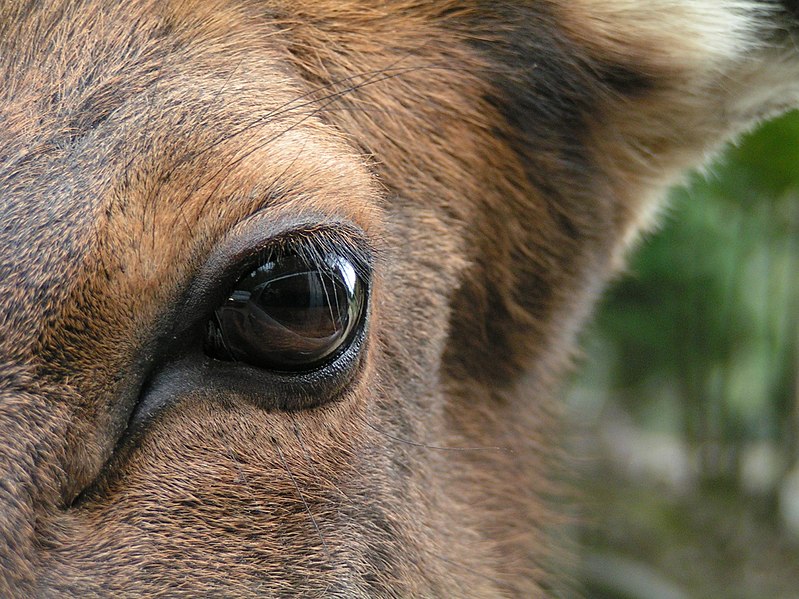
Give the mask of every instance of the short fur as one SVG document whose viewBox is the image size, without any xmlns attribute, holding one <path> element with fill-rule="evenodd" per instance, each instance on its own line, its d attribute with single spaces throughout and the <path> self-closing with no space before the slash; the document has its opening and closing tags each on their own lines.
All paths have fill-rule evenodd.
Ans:
<svg viewBox="0 0 799 599">
<path fill-rule="evenodd" d="M 556 384 L 569 362 L 576 333 L 637 235 L 651 225 L 664 190 L 732 135 L 797 101 L 799 62 L 793 43 L 797 3 L 736 0 L 538 0 L 526 2 L 431 1 L 132 0 L 6 0 L 0 4 L 0 515 L 0 597 L 77 596 L 544 597 L 555 587 L 552 530 L 558 528 L 559 466 Z M 356 372 L 334 391 L 325 379 L 303 387 L 305 398 L 294 411 L 278 389 L 215 380 L 197 337 L 219 266 L 255 242 L 298 226 L 358 232 L 374 254 L 368 338 Z"/>
</svg>

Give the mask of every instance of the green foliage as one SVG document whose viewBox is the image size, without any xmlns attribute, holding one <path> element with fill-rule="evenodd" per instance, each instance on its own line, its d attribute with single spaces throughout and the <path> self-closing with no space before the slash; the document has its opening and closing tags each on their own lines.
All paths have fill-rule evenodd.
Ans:
<svg viewBox="0 0 799 599">
<path fill-rule="evenodd" d="M 674 190 L 671 210 L 661 231 L 645 242 L 630 263 L 630 274 L 613 288 L 598 316 L 593 345 L 602 349 L 598 359 L 610 373 L 610 389 L 604 394 L 636 417 L 640 426 L 674 432 L 694 445 L 708 442 L 734 444 L 765 439 L 779 443 L 786 453 L 795 456 L 795 416 L 799 282 L 799 114 L 794 113 L 770 123 L 748 136 L 702 175 L 693 175 L 689 186 Z M 583 386 L 596 387 L 601 377 L 595 369 Z"/>
<path fill-rule="evenodd" d="M 586 367 L 571 398 L 580 422 L 594 422 L 594 432 L 581 445 L 591 458 L 583 491 L 592 501 L 583 535 L 585 559 L 583 579 L 587 596 L 612 598 L 651 597 L 659 587 L 663 596 L 718 597 L 793 597 L 797 588 L 799 530 L 784 517 L 784 507 L 798 502 L 791 481 L 799 470 L 799 377 L 799 133 L 799 112 L 767 124 L 742 140 L 719 161 L 673 192 L 671 208 L 661 230 L 644 242 L 630 261 L 629 274 L 610 290 L 587 341 Z"/>
</svg>

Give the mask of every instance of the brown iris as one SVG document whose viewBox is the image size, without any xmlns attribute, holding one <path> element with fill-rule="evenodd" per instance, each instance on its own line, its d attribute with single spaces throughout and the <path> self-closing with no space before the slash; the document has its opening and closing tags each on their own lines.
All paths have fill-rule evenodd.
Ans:
<svg viewBox="0 0 799 599">
<path fill-rule="evenodd" d="M 216 309 L 208 325 L 205 344 L 206 353 L 215 359 L 244 362 L 263 368 L 288 371 L 309 370 L 333 359 L 352 342 L 363 320 L 366 303 L 366 286 L 352 263 L 344 257 L 334 254 L 326 254 L 313 261 L 293 253 L 269 259 L 240 279 L 226 301 Z"/>
</svg>

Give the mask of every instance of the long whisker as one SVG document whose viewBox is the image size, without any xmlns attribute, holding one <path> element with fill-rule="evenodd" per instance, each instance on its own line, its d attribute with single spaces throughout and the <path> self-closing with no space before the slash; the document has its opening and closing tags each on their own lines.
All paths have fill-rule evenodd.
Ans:
<svg viewBox="0 0 799 599">
<path fill-rule="evenodd" d="M 267 117 L 273 118 L 293 113 L 300 108 L 326 100 L 323 104 L 304 114 L 304 116 L 281 131 L 250 148 L 238 157 L 227 163 L 208 178 L 216 177 L 221 173 L 227 171 L 257 151 L 269 145 L 278 139 L 301 125 L 316 115 L 322 113 L 332 104 L 349 94 L 368 85 L 371 85 L 395 78 L 413 70 L 419 70 L 431 67 L 410 67 L 397 73 L 393 73 L 355 85 L 301 105 L 290 107 L 280 112 L 264 116 L 251 123 L 247 127 L 215 141 L 212 145 L 195 154 L 199 155 L 209 150 L 217 145 L 254 129 L 263 123 Z"/>
<path fill-rule="evenodd" d="M 297 113 L 302 108 L 313 106 L 311 110 L 300 112 L 301 118 L 276 134 L 257 144 L 248 148 L 235 158 L 227 162 L 207 177 L 199 179 L 196 188 L 226 172 L 230 173 L 232 168 L 253 154 L 317 115 L 325 113 L 334 104 L 347 95 L 362 88 L 402 76 L 410 72 L 428 69 L 453 70 L 449 67 L 435 64 L 429 64 L 391 70 L 391 66 L 370 73 L 365 80 L 321 97 L 316 97 L 309 101 L 296 104 L 297 99 L 309 97 L 313 92 L 306 93 L 259 117 L 244 127 L 219 138 L 197 151 L 185 154 L 176 164 L 176 166 L 189 161 L 211 150 L 221 144 L 255 129 L 268 120 L 273 120 Z M 362 73 L 341 79 L 345 82 L 366 74 Z M 335 86 L 335 81 L 319 89 L 329 89 Z M 226 178 L 222 177 L 214 188 L 218 189 Z M 354 107 L 355 111 L 367 109 Z M 186 199 L 193 194 L 187 193 Z M 392 64 L 399 64 L 399 60 Z M 209 198 L 213 197 L 213 192 Z"/>
<path fill-rule="evenodd" d="M 416 70 L 420 67 L 407 67 L 400 70 L 399 65 L 424 49 L 427 43 L 418 47 L 405 53 L 384 67 L 373 71 L 363 71 L 341 78 L 333 80 L 310 90 L 293 98 L 257 119 L 242 131 L 232 133 L 218 140 L 200 153 L 204 152 L 238 135 L 242 132 L 263 122 L 281 115 L 327 99 L 362 87 L 371 83 L 376 76 L 396 70 L 403 72 Z M 318 93 L 329 89 L 333 89 L 340 84 L 355 80 L 362 77 L 366 79 L 355 86 L 347 86 L 344 90 L 325 96 L 316 97 Z M 307 98 L 312 98 L 306 102 L 296 103 Z"/>
<path fill-rule="evenodd" d="M 285 115 L 326 100 L 337 99 L 366 86 L 413 71 L 432 67 L 424 65 L 397 69 L 389 65 L 388 67 L 381 69 L 359 73 L 324 85 L 315 90 L 301 94 L 255 119 L 246 125 L 225 135 L 221 136 L 201 149 L 187 154 L 179 161 L 177 165 L 190 161 L 201 155 L 210 151 L 220 145 L 254 129 L 265 122 L 272 121 Z M 317 96 L 318 92 L 334 88 L 341 83 L 357 79 L 362 77 L 366 77 L 363 81 L 328 94 Z M 384 77 L 377 77 L 392 71 L 396 71 Z M 312 98 L 302 102 L 297 101 Z"/>
<path fill-rule="evenodd" d="M 295 436 L 299 444 L 303 451 L 306 462 L 313 472 L 320 484 L 323 482 L 333 488 L 343 497 L 352 504 L 355 504 L 350 497 L 332 481 L 326 478 L 323 478 L 310 457 L 310 453 L 300 434 L 299 426 L 292 414 L 289 414 L 292 423 Z"/>
<path fill-rule="evenodd" d="M 287 473 L 288 474 L 310 520 L 320 540 L 329 563 L 331 560 L 331 555 L 327 544 L 320 528 L 301 490 L 297 480 L 294 475 L 277 441 L 273 437 L 272 442 L 277 451 L 281 461 Z"/>
</svg>

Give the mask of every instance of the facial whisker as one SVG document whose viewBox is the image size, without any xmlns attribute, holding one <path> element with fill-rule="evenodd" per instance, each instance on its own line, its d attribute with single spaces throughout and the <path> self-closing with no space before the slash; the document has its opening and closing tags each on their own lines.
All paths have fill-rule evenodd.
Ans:
<svg viewBox="0 0 799 599">
<path fill-rule="evenodd" d="M 283 466 L 289 477 L 319 538 L 328 561 L 332 561 L 330 552 L 319 525 L 310 508 L 300 488 L 299 484 L 290 467 L 277 441 L 272 439 L 273 445 L 277 451 Z"/>
</svg>

